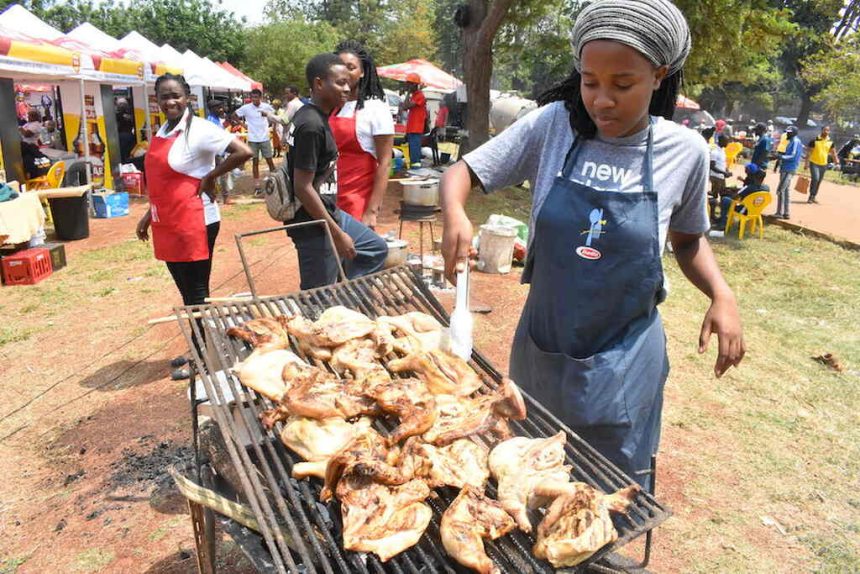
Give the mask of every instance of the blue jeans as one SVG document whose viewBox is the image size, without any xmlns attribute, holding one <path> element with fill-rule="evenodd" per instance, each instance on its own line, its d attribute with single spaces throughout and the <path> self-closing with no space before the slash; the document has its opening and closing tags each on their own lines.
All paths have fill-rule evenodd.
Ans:
<svg viewBox="0 0 860 574">
<path fill-rule="evenodd" d="M 415 133 L 408 133 L 406 136 L 409 149 L 409 153 L 410 167 L 421 163 L 421 142 L 423 138 L 423 134 Z"/>
<path fill-rule="evenodd" d="M 817 196 L 819 189 L 821 183 L 827 170 L 827 165 L 818 165 L 811 162 L 809 164 L 811 176 L 811 183 L 809 191 L 809 200 L 813 199 Z"/>
<path fill-rule="evenodd" d="M 298 237 L 291 235 L 298 254 L 298 260 L 301 280 L 300 287 L 303 290 L 334 284 L 338 279 L 337 255 L 332 249 L 325 231 L 320 225 L 305 227 Z M 338 226 L 352 238 L 357 254 L 353 260 L 341 260 L 348 280 L 364 276 L 382 269 L 388 252 L 386 241 L 365 225 L 345 212 L 338 210 L 334 218 Z"/>
<path fill-rule="evenodd" d="M 781 171 L 779 183 L 777 189 L 777 199 L 778 203 L 776 215 L 781 215 L 787 218 L 789 217 L 790 205 L 790 188 L 792 179 L 795 174 L 793 171 Z"/>
</svg>

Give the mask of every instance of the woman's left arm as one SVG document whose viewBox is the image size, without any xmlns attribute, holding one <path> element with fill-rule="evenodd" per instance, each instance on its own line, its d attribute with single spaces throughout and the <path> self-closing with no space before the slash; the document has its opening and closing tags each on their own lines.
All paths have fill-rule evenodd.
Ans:
<svg viewBox="0 0 860 574">
<path fill-rule="evenodd" d="M 235 137 L 228 146 L 226 150 L 229 154 L 223 161 L 219 163 L 206 175 L 201 179 L 198 194 L 206 193 L 214 202 L 215 198 L 215 181 L 221 176 L 244 164 L 252 155 L 251 149 L 248 145 Z"/>
<path fill-rule="evenodd" d="M 388 186 L 394 135 L 379 135 L 373 137 L 374 141 L 377 159 L 378 164 L 374 174 L 373 187 L 371 195 L 365 211 L 362 218 L 362 222 L 369 227 L 373 229 L 376 225 L 378 212 L 383 200 Z"/>
<path fill-rule="evenodd" d="M 746 350 L 737 302 L 733 293 L 721 274 L 712 250 L 706 238 L 700 234 L 689 234 L 670 231 L 669 236 L 678 263 L 685 276 L 701 291 L 711 299 L 711 304 L 705 316 L 701 329 L 699 340 L 699 353 L 705 353 L 712 333 L 718 336 L 718 356 L 713 370 L 718 379 L 732 366 L 738 366 L 744 356 Z"/>
</svg>

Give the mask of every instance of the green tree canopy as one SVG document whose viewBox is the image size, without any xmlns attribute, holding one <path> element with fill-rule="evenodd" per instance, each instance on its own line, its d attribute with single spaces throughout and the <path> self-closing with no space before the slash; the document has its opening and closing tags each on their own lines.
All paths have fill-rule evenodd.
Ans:
<svg viewBox="0 0 860 574">
<path fill-rule="evenodd" d="M 287 85 L 296 85 L 305 93 L 308 87 L 305 77 L 305 67 L 309 59 L 318 53 L 333 51 L 338 39 L 338 35 L 332 26 L 324 22 L 308 22 L 300 16 L 293 19 L 279 21 L 254 28 L 248 33 L 245 72 L 264 84 L 270 93 L 277 94 Z"/>
</svg>

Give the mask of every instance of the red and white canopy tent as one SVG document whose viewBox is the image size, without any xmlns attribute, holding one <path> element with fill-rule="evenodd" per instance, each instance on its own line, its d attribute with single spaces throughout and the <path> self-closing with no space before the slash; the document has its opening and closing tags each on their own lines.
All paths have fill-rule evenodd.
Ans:
<svg viewBox="0 0 860 574">
<path fill-rule="evenodd" d="M 679 94 L 676 100 L 676 108 L 694 110 L 700 110 L 701 108 L 699 104 L 693 100 L 683 95 Z"/>
<path fill-rule="evenodd" d="M 428 87 L 443 90 L 453 91 L 463 84 L 460 80 L 424 59 L 413 59 L 403 63 L 377 67 L 377 73 L 381 77 L 395 80 L 405 82 L 410 74 L 417 74 L 421 79 L 422 84 Z"/>
<path fill-rule="evenodd" d="M 228 72 L 250 83 L 252 89 L 263 89 L 263 84 L 260 82 L 254 80 L 233 66 L 228 62 L 216 62 L 216 64 Z"/>
</svg>

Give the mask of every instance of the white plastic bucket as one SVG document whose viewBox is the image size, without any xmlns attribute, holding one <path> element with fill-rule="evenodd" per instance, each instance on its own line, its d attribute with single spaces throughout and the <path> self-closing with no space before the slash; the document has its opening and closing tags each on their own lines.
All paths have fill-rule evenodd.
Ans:
<svg viewBox="0 0 860 574">
<path fill-rule="evenodd" d="M 496 274 L 506 274 L 510 272 L 512 263 L 514 246 L 518 234 L 514 228 L 496 225 L 482 225 L 481 229 L 477 269 L 482 272 Z"/>
</svg>

